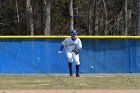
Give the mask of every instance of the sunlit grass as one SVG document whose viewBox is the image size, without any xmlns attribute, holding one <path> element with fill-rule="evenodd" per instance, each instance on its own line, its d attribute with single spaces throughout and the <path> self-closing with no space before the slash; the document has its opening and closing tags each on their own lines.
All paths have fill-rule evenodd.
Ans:
<svg viewBox="0 0 140 93">
<path fill-rule="evenodd" d="M 74 77 L 76 76 L 71 77 L 67 74 L 24 74 L 26 75 L 20 74 L 17 75 L 13 74 L 0 74 L 0 89 L 140 89 L 140 74 L 84 74 L 80 75 L 83 77 Z"/>
</svg>

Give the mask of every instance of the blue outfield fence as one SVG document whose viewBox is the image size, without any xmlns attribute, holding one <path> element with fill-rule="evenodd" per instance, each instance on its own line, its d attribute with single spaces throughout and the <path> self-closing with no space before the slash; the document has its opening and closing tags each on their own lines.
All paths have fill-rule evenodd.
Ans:
<svg viewBox="0 0 140 93">
<path fill-rule="evenodd" d="M 65 38 L 52 38 L 54 39 L 48 38 L 17 38 L 19 39 L 13 38 L 4 38 L 0 39 L 0 73 L 15 73 L 19 74 L 36 73 L 68 73 L 68 67 L 67 60 L 64 50 L 62 55 L 58 56 L 57 53 L 61 43 L 64 39 Z M 105 38 L 81 38 L 81 40 L 83 44 L 83 48 L 80 53 L 80 63 L 81 61 L 80 68 L 80 73 L 140 73 L 140 39 L 130 39 L 124 38 L 120 39 L 116 38 L 117 39 Z M 75 72 L 75 64 L 73 61 L 73 69 Z"/>
</svg>

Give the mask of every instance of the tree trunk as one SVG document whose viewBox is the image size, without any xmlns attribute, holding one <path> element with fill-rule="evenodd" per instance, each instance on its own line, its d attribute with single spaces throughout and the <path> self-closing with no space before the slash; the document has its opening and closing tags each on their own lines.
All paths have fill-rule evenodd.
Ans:
<svg viewBox="0 0 140 93">
<path fill-rule="evenodd" d="M 73 0 L 68 0 L 68 4 L 69 12 L 69 29 L 70 31 L 73 30 L 73 25 L 74 27 L 73 20 L 74 22 L 73 15 Z"/>
<path fill-rule="evenodd" d="M 76 13 L 75 17 L 76 15 L 75 20 L 75 24 L 76 22 L 75 27 L 79 32 L 80 28 L 79 21 L 79 16 L 80 14 L 79 13 L 80 1 L 78 0 L 76 2 L 76 8 L 75 9 Z"/>
<path fill-rule="evenodd" d="M 18 36 L 20 33 L 19 24 L 20 22 L 19 13 L 18 0 L 16 0 L 16 6 L 17 18 L 17 28 Z"/>
<path fill-rule="evenodd" d="M 90 0 L 89 5 L 89 35 L 97 35 L 95 28 L 95 25 L 96 21 L 95 23 L 96 19 L 96 0 Z"/>
<path fill-rule="evenodd" d="M 128 31 L 127 26 L 127 21 L 128 23 L 127 18 L 127 14 L 128 16 L 127 11 L 127 0 L 125 0 L 125 22 L 124 27 L 125 31 L 125 35 L 128 35 L 128 32 L 127 29 Z"/>
<path fill-rule="evenodd" d="M 45 35 L 50 35 L 51 34 L 50 27 L 50 12 L 51 0 L 46 0 L 46 17 L 45 21 L 46 19 L 45 26 Z"/>
<path fill-rule="evenodd" d="M 104 35 L 107 35 L 108 33 L 108 14 L 106 5 L 105 0 L 103 0 L 104 9 L 105 13 L 105 21 L 104 26 L 105 24 L 104 31 Z"/>
<path fill-rule="evenodd" d="M 136 19 L 137 23 L 136 21 L 137 25 L 137 30 L 136 34 L 139 35 L 140 35 L 140 1 L 138 0 L 137 1 L 137 9 L 136 7 L 137 11 L 136 14 L 137 12 L 137 21 Z"/>
<path fill-rule="evenodd" d="M 27 0 L 27 2 L 25 3 L 27 3 L 26 7 L 27 15 L 27 31 L 31 34 L 29 35 L 34 35 L 34 30 L 33 17 L 33 13 L 31 4 L 31 0 Z"/>
<path fill-rule="evenodd" d="M 45 15 L 44 17 L 45 13 L 45 4 L 46 0 L 41 0 L 41 34 L 44 35 L 45 35 L 45 28 L 44 30 L 45 26 L 44 24 L 45 22 Z"/>
<path fill-rule="evenodd" d="M 50 35 L 51 34 L 50 27 L 50 10 L 51 4 L 51 0 L 42 0 L 41 3 L 41 22 L 42 34 L 45 35 Z"/>
<path fill-rule="evenodd" d="M 132 27 L 131 32 L 132 35 L 136 35 L 137 29 L 137 18 L 136 14 L 137 6 L 136 8 L 137 4 L 137 1 L 135 0 L 133 0 L 132 5 L 132 11 L 131 15 L 132 19 L 131 24 Z"/>
</svg>

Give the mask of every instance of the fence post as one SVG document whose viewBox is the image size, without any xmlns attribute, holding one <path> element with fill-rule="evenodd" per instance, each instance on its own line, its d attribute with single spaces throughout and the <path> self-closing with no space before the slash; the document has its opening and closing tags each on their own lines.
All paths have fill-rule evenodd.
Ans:
<svg viewBox="0 0 140 93">
<path fill-rule="evenodd" d="M 128 43 L 129 41 L 129 73 L 136 73 L 137 66 L 136 65 L 136 41 L 132 39 L 129 39 Z"/>
<path fill-rule="evenodd" d="M 130 39 L 128 39 L 129 47 L 129 73 L 130 73 L 134 72 L 132 70 L 132 64 L 133 60 L 132 55 L 133 51 L 132 50 L 132 40 Z"/>
</svg>

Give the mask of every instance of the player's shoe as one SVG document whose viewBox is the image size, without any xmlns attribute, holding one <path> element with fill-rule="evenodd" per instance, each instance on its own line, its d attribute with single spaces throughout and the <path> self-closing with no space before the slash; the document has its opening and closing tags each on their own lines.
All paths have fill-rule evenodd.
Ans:
<svg viewBox="0 0 140 93">
<path fill-rule="evenodd" d="M 76 77 L 82 77 L 78 74 L 76 74 Z"/>
<path fill-rule="evenodd" d="M 73 74 L 71 70 L 70 72 L 70 76 L 73 76 Z"/>
</svg>

